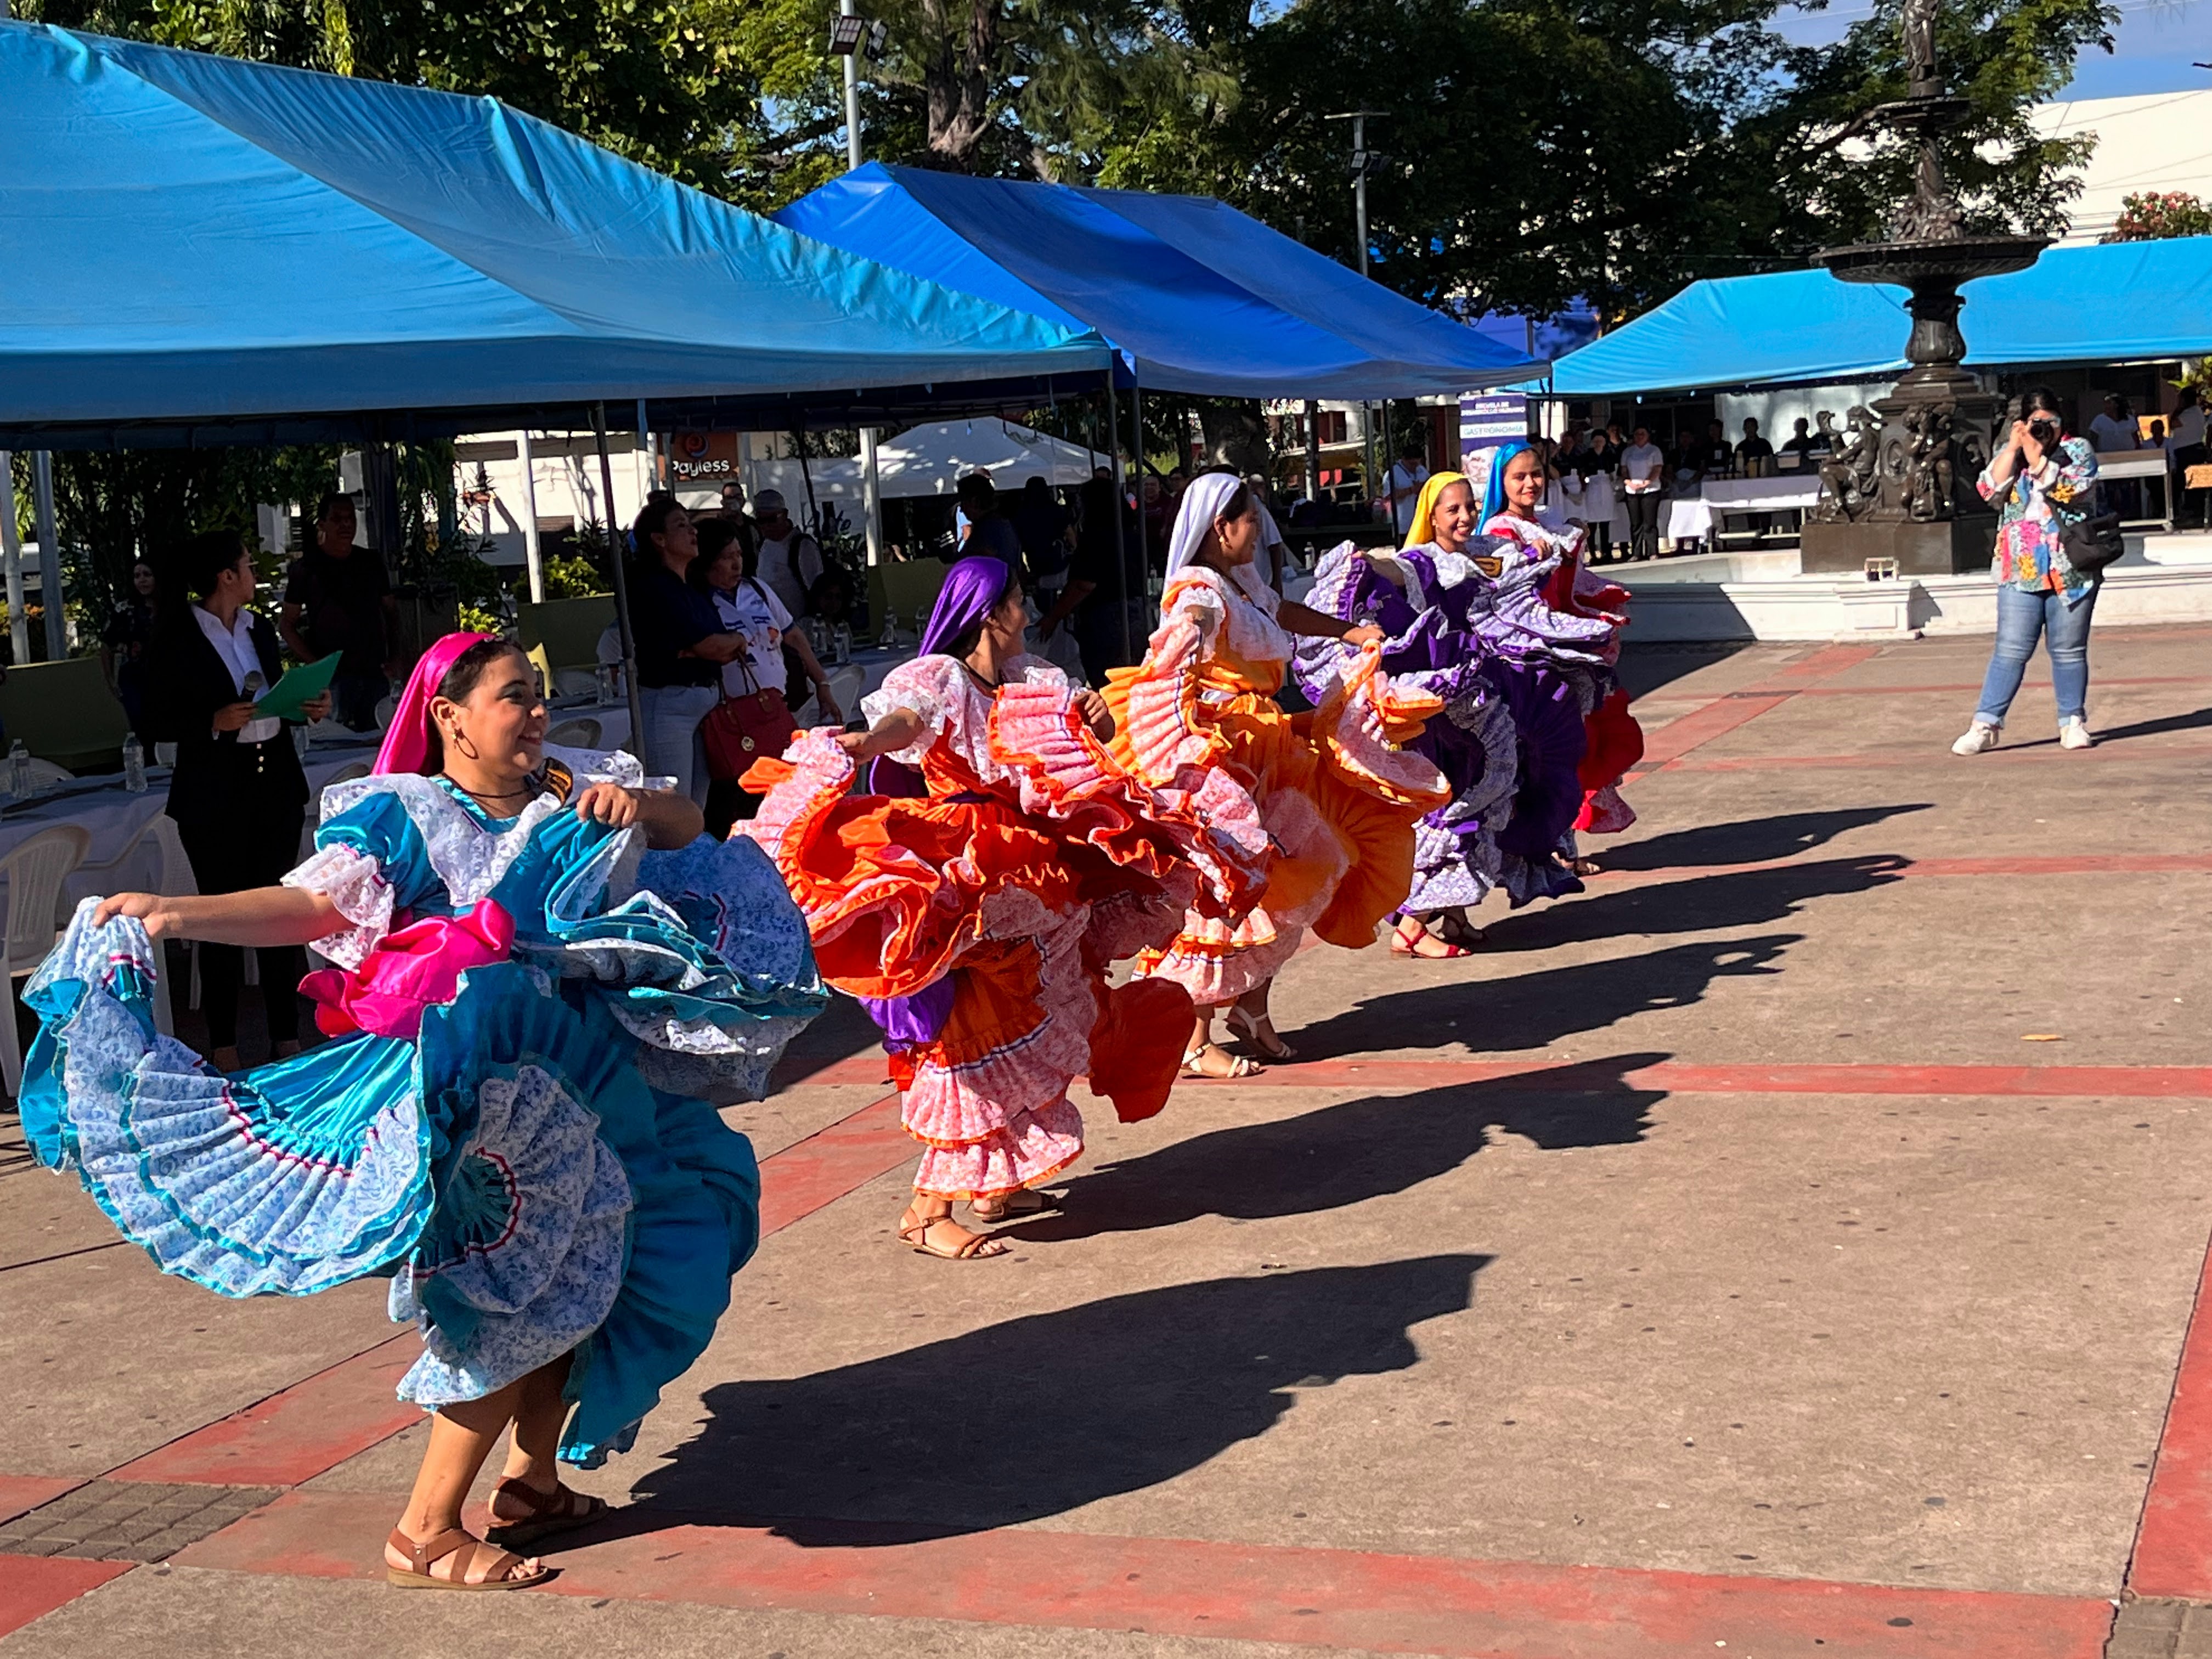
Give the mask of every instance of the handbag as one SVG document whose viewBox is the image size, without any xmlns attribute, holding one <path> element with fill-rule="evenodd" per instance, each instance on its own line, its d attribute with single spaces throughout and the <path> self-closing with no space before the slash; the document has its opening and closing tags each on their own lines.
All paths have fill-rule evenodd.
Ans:
<svg viewBox="0 0 2212 1659">
<path fill-rule="evenodd" d="M 2120 515 L 2116 512 L 2106 512 L 2070 522 L 2061 530 L 2061 544 L 2068 562 L 2076 572 L 2085 575 L 2094 574 L 2122 557 L 2125 544 L 2120 529 Z"/>
<path fill-rule="evenodd" d="M 761 687 L 752 673 L 748 653 L 742 652 L 735 660 L 750 690 L 738 695 L 726 694 L 702 722 L 701 730 L 710 778 L 720 781 L 739 779 L 757 758 L 781 757 L 799 728 L 781 691 Z"/>
</svg>

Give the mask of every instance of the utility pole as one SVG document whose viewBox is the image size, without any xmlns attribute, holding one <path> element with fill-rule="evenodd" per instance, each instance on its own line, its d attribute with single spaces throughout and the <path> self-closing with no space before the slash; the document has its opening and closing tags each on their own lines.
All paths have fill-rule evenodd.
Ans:
<svg viewBox="0 0 2212 1659">
<path fill-rule="evenodd" d="M 848 172 L 860 168 L 864 162 L 863 137 L 860 104 L 858 63 L 865 36 L 871 58 L 881 57 L 884 26 L 879 23 L 870 26 L 859 17 L 853 0 L 840 0 L 839 21 L 833 25 L 831 48 L 843 56 L 843 80 Z M 871 568 L 882 563 L 882 522 L 877 428 L 863 425 L 859 430 L 862 469 L 866 562 Z"/>
<path fill-rule="evenodd" d="M 1358 270 L 1364 278 L 1369 276 L 1370 258 L 1367 194 L 1367 177 L 1382 158 L 1368 149 L 1364 132 L 1366 118 L 1385 118 L 1390 112 L 1365 107 L 1326 116 L 1328 120 L 1349 120 L 1352 124 L 1352 157 Z M 1363 402 L 1363 450 L 1366 490 L 1370 502 L 1376 499 L 1376 429 L 1372 403 Z"/>
</svg>

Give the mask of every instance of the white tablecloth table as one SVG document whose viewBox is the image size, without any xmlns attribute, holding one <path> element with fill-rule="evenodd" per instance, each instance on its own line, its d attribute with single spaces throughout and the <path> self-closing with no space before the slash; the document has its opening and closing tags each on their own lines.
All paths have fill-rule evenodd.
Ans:
<svg viewBox="0 0 2212 1659">
<path fill-rule="evenodd" d="M 1717 520 L 1729 515 L 1809 509 L 1819 501 L 1820 483 L 1817 471 L 1759 478 L 1706 480 L 1697 495 L 1674 497 L 1667 501 L 1662 534 L 1669 541 L 1709 538 Z"/>
</svg>

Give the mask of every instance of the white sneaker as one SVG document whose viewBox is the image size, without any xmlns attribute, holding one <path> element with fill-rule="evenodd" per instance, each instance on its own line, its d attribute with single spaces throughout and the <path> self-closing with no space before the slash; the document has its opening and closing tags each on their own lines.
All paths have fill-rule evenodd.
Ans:
<svg viewBox="0 0 2212 1659">
<path fill-rule="evenodd" d="M 2061 720 L 2059 726 L 2059 743 L 2061 747 L 2069 750 L 2086 750 L 2094 746 L 2094 740 L 2083 718 L 2077 716 Z"/>
<path fill-rule="evenodd" d="M 1954 742 L 1951 751 L 1960 756 L 1971 756 L 1984 752 L 1997 745 L 2002 727 L 1977 720 L 1970 726 L 1967 732 Z"/>
</svg>

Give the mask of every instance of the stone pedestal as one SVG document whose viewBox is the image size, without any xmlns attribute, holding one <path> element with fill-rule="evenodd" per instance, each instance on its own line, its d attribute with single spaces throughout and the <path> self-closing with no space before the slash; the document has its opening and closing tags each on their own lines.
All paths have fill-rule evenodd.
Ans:
<svg viewBox="0 0 2212 1659">
<path fill-rule="evenodd" d="M 1802 528 L 1800 568 L 1808 574 L 1863 575 L 1869 559 L 1894 559 L 1899 577 L 1967 574 L 1987 569 L 1992 555 L 1997 521 L 1992 516 L 1922 522 L 1899 520 L 1828 523 L 1810 520 Z"/>
</svg>

